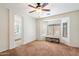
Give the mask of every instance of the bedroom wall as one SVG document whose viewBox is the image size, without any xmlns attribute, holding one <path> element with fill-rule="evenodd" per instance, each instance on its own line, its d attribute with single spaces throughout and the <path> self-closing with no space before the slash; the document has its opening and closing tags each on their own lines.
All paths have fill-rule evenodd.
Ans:
<svg viewBox="0 0 79 59">
<path fill-rule="evenodd" d="M 9 49 L 15 48 L 14 39 L 14 10 L 13 12 L 10 8 L 9 11 Z"/>
<path fill-rule="evenodd" d="M 19 17 L 21 17 L 21 15 L 20 15 L 13 10 L 11 9 L 9 9 L 9 49 L 11 49 L 17 47 L 17 45 L 19 46 L 17 43 L 16 45 L 17 42 L 22 41 L 23 41 L 23 40 L 23 36 L 21 37 L 18 33 L 16 36 L 15 31 L 15 25 L 14 27 L 15 19 L 15 15 Z M 22 38 L 22 39 L 21 39 L 17 41 L 15 40 L 20 38 L 21 38 Z M 23 44 L 24 43 L 20 43 L 18 44 Z"/>
<path fill-rule="evenodd" d="M 77 12 L 72 14 L 71 19 L 70 17 L 71 21 L 71 26 L 70 24 L 71 30 L 70 28 L 71 34 L 71 39 L 70 37 L 71 41 L 71 45 L 77 47 L 79 47 L 79 11 Z"/>
<path fill-rule="evenodd" d="M 8 32 L 9 28 L 8 26 L 10 25 L 8 23 L 9 19 L 8 16 L 9 18 L 8 13 L 9 15 L 8 10 L 7 8 L 0 7 L 0 52 L 3 51 L 7 50 L 8 48 L 9 50 L 9 44 L 8 46 L 9 40 L 9 30 Z"/>
<path fill-rule="evenodd" d="M 24 44 L 28 43 L 34 40 L 36 40 L 36 20 L 35 19 L 31 17 L 26 14 L 27 15 L 22 15 L 22 27 L 23 25 L 22 29 L 22 33 L 23 31 L 22 35 L 23 37 L 22 38 L 22 42 L 23 40 Z M 9 10 L 9 12 L 10 16 L 9 14 L 10 20 L 10 33 L 9 31 L 10 35 L 9 37 L 10 41 L 10 49 L 11 49 L 16 47 L 15 42 L 14 29 L 14 16 L 17 15 L 18 17 L 19 14 L 12 10 Z M 17 36 L 16 35 L 16 37 L 17 37 Z"/>
<path fill-rule="evenodd" d="M 57 15 L 44 18 L 40 18 L 39 20 L 48 20 L 52 19 L 50 20 L 55 19 L 60 19 L 60 20 L 65 17 L 68 17 L 70 20 L 70 33 L 69 31 L 70 35 L 70 42 L 68 43 L 67 44 L 74 47 L 79 47 L 79 30 L 78 32 L 79 28 L 79 11 L 72 11 L 74 12 L 70 12 Z"/>
<path fill-rule="evenodd" d="M 47 31 L 48 25 L 55 24 L 60 24 L 61 21 L 58 19 L 48 19 L 51 21 L 47 21 L 46 19 L 41 20 L 40 19 L 36 20 L 37 22 L 37 27 L 36 25 L 37 29 L 37 38 L 38 40 L 43 39 L 44 41 L 46 34 L 47 36 Z"/>
<path fill-rule="evenodd" d="M 36 20 L 37 25 L 36 26 L 36 33 L 37 35 L 36 36 L 37 40 L 44 40 L 45 35 L 46 37 L 47 31 L 47 22 L 46 22 L 42 20 Z"/>
<path fill-rule="evenodd" d="M 36 40 L 36 19 L 33 18 L 27 15 L 24 15 L 23 17 L 24 21 L 23 19 L 24 31 L 24 42 L 25 44 L 30 42 L 34 40 Z"/>
<path fill-rule="evenodd" d="M 23 18 L 22 20 L 23 24 L 23 28 L 22 29 L 23 32 L 22 35 L 23 33 L 22 37 L 23 35 L 22 40 L 24 40 L 24 43 L 26 43 L 30 42 L 34 40 L 36 40 L 36 19 L 35 19 L 31 17 L 26 14 L 27 15 L 21 14 L 23 15 L 18 14 L 19 10 L 17 13 L 15 10 L 9 8 L 3 7 L 0 6 L 0 17 L 1 15 L 0 20 L 1 18 L 0 23 L 1 24 L 0 27 L 1 25 L 0 32 L 0 51 L 5 51 L 3 50 L 11 49 L 16 47 L 15 42 L 14 28 L 14 17 L 15 15 L 20 16 L 24 17 Z M 5 35 L 4 33 L 5 31 Z M 3 27 L 3 25 L 4 25 L 4 26 Z M 17 36 L 16 35 L 16 37 L 17 37 Z M 3 39 L 4 39 L 4 40 L 3 41 Z"/>
</svg>

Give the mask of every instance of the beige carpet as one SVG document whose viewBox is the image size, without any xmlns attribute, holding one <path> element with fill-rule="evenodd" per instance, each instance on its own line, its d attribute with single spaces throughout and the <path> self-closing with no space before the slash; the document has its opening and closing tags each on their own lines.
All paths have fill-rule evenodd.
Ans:
<svg viewBox="0 0 79 59">
<path fill-rule="evenodd" d="M 24 45 L 23 45 L 14 49 L 9 50 L 1 53 L 1 55 L 5 55 L 14 56 L 78 56 L 79 54 L 79 49 L 78 48 L 74 48 L 67 46 L 63 44 L 59 44 L 45 41 L 34 41 L 28 44 Z"/>
</svg>

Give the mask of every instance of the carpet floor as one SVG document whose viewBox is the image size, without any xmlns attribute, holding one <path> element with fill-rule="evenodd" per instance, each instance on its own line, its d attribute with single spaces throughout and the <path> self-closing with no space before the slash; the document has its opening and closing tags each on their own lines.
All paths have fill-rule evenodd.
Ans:
<svg viewBox="0 0 79 59">
<path fill-rule="evenodd" d="M 4 55 L 9 56 L 79 56 L 79 48 L 75 48 L 67 46 L 63 44 L 60 44 L 59 42 L 59 44 L 45 41 L 34 41 L 28 44 L 22 45 L 13 49 L 2 52 L 1 55 L 3 55 L 6 56 Z"/>
</svg>

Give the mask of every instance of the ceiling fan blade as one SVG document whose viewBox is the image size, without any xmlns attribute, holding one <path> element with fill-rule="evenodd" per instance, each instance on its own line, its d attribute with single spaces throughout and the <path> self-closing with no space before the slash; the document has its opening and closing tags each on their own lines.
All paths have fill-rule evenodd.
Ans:
<svg viewBox="0 0 79 59">
<path fill-rule="evenodd" d="M 50 9 L 41 9 L 44 11 L 50 11 Z"/>
<path fill-rule="evenodd" d="M 35 8 L 37 8 L 31 5 L 28 5 L 30 7 Z"/>
<path fill-rule="evenodd" d="M 32 10 L 34 11 L 30 11 L 29 13 L 35 12 L 37 10 Z"/>
<path fill-rule="evenodd" d="M 41 7 L 43 8 L 44 7 L 48 5 L 48 3 L 44 3 Z"/>
</svg>

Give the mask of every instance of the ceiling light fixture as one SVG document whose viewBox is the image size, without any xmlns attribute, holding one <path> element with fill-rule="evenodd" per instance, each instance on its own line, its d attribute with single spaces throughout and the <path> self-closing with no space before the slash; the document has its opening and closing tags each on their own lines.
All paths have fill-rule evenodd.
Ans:
<svg viewBox="0 0 79 59">
<path fill-rule="evenodd" d="M 40 7 L 36 9 L 36 12 L 40 13 L 41 11 L 42 13 L 42 9 Z"/>
<path fill-rule="evenodd" d="M 49 12 L 51 10 L 49 9 L 48 9 L 43 8 L 49 4 L 47 3 L 42 3 L 44 4 L 38 3 L 36 3 L 36 6 L 34 6 L 30 4 L 28 6 L 33 8 L 35 10 L 33 10 L 28 13 L 39 12 L 37 13 L 41 12 L 40 13 L 43 11 Z"/>
</svg>

